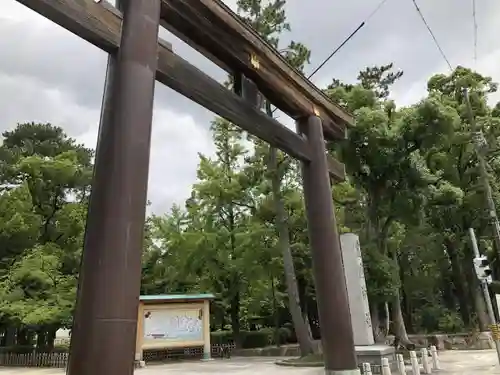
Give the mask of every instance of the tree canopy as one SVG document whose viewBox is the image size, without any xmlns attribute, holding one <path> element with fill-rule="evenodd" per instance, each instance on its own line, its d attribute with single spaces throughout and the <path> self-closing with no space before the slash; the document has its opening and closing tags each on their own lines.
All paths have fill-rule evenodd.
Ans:
<svg viewBox="0 0 500 375">
<path fill-rule="evenodd" d="M 408 341 L 408 333 L 455 332 L 488 326 L 485 302 L 474 274 L 468 228 L 476 230 L 481 251 L 494 261 L 496 275 L 500 270 L 499 249 L 495 249 L 473 138 L 472 125 L 462 90 L 467 87 L 477 128 L 484 136 L 488 175 L 495 202 L 500 206 L 500 104 L 489 103 L 489 96 L 498 89 L 493 79 L 460 65 L 452 73 L 429 76 L 425 97 L 410 106 L 400 107 L 391 94 L 392 84 L 405 76 L 384 60 L 379 66 L 367 66 L 349 83 L 332 77 L 331 84 L 323 88 L 326 95 L 354 114 L 356 122 L 345 141 L 328 144 L 328 151 L 346 165 L 348 180 L 333 187 L 339 231 L 359 234 L 362 249 L 372 318 L 377 339 L 391 332 Z M 173 207 L 169 212 L 148 217 L 144 236 L 142 294 L 212 292 L 217 298 L 212 306 L 211 329 L 220 340 L 233 339 L 239 347 L 298 341 L 303 349 L 312 350 L 309 341 L 320 336 L 306 219 L 298 163 L 219 117 L 211 123 L 211 133 L 216 152 L 214 156 L 200 154 L 196 180 L 185 201 Z M 63 129 L 53 124 L 25 123 L 5 132 L 0 150 L 0 325 L 2 345 L 32 345 L 35 335 L 38 347 L 52 347 L 56 329 L 71 326 L 92 173 L 93 152 L 69 138 Z M 312 52 L 298 40 L 283 44 L 291 27 L 286 18 L 286 1 L 238 0 L 238 10 L 243 20 L 251 25 L 301 72 L 307 65 Z M 271 114 L 270 102 L 261 109 Z"/>
</svg>

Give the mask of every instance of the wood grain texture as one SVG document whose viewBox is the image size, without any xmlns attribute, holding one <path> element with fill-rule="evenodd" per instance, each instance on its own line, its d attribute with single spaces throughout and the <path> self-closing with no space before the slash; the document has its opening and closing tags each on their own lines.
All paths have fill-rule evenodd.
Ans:
<svg viewBox="0 0 500 375">
<path fill-rule="evenodd" d="M 280 149 L 292 156 L 301 160 L 309 160 L 309 146 L 300 136 L 277 121 L 270 118 L 264 113 L 254 108 L 243 99 L 239 97 L 198 69 L 170 51 L 164 49 L 159 52 L 157 79 L 171 88 L 215 113 L 227 119 L 250 133 Z"/>
<path fill-rule="evenodd" d="M 229 74 L 233 73 L 232 72 L 231 68 L 226 64 L 217 58 L 209 51 L 193 42 L 193 40 L 189 37 L 185 35 L 180 32 L 175 28 L 164 20 L 160 20 L 160 25 L 176 37 L 194 49 L 201 54 L 206 57 Z"/>
<path fill-rule="evenodd" d="M 346 181 L 346 174 L 345 165 L 330 154 L 329 154 L 327 150 L 326 156 L 327 160 L 328 172 L 331 179 L 332 183 L 340 183 Z M 308 123 L 307 119 L 303 119 L 297 120 L 295 124 L 297 134 L 298 134 L 305 139 L 307 139 L 308 128 L 307 130 Z M 311 150 L 312 153 L 315 150 Z M 325 148 L 328 150 L 328 147 Z"/>
<path fill-rule="evenodd" d="M 163 21 L 179 33 L 186 35 L 189 39 L 188 43 L 200 50 L 210 51 L 210 57 L 223 62 L 225 66 L 229 66 L 235 71 L 239 71 L 256 83 L 260 91 L 278 107 L 293 118 L 297 119 L 306 117 L 317 113 L 322 118 L 324 133 L 327 139 L 345 139 L 345 127 L 353 124 L 353 117 L 333 102 L 299 72 L 292 68 L 276 50 L 259 37 L 255 31 L 245 25 L 242 20 L 218 0 L 162 0 L 164 10 L 162 14 Z M 258 56 L 260 68 L 255 70 L 249 59 L 252 54 Z"/>
<path fill-rule="evenodd" d="M 300 160 L 308 161 L 310 152 L 308 144 L 297 134 L 253 107 L 210 77 L 172 52 L 171 44 L 160 39 L 158 46 L 158 61 L 157 80 L 222 117 L 238 125 L 243 129 Z M 17 0 L 23 4 L 70 31 L 109 53 L 114 53 L 119 46 L 121 33 L 121 13 L 104 1 L 97 4 L 92 0 Z"/>
<path fill-rule="evenodd" d="M 90 0 L 16 0 L 20 3 L 31 9 L 103 50 L 109 53 L 114 53 L 119 45 L 120 41 L 121 21 L 121 14 L 116 10 L 111 10 L 112 6 L 104 2 L 97 4 Z"/>
<path fill-rule="evenodd" d="M 327 155 L 327 160 L 329 172 L 329 174 L 333 181 L 333 183 L 338 183 L 343 182 L 346 180 L 346 176 L 345 165 L 332 156 L 331 155 Z"/>
<path fill-rule="evenodd" d="M 262 102 L 261 101 L 262 97 L 255 83 L 240 74 L 235 74 L 234 79 L 234 92 L 241 97 L 254 107 L 260 107 Z M 337 183 L 345 181 L 346 175 L 344 164 L 340 162 L 330 155 L 327 154 L 327 163 L 329 175 L 334 183 Z"/>
</svg>

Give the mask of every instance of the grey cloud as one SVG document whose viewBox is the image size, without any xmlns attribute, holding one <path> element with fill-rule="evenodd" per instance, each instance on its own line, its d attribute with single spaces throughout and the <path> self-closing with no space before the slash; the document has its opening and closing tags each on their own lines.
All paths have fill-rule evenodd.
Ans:
<svg viewBox="0 0 500 375">
<path fill-rule="evenodd" d="M 4 53 L 0 62 L 0 131 L 14 127 L 16 123 L 28 121 L 51 122 L 64 128 L 69 134 L 90 147 L 95 147 L 107 56 L 96 48 L 13 1 L 0 5 L 0 47 Z M 153 204 L 151 210 L 159 213 L 167 211 L 173 203 L 182 203 L 195 177 L 199 151 L 211 155 L 213 147 L 207 130 L 213 114 L 158 83 L 156 90 L 149 185 L 148 195 Z M 212 64 L 205 59 L 196 58 L 197 53 L 189 51 L 186 45 L 174 41 L 174 47 L 178 53 L 191 60 L 193 54 L 200 69 Z M 212 75 L 223 80 L 223 73 L 212 67 Z"/>
<path fill-rule="evenodd" d="M 151 211 L 158 213 L 166 212 L 175 203 L 181 204 L 189 192 L 190 186 L 195 179 L 199 152 L 209 155 L 213 154 L 213 147 L 207 126 L 199 126 L 189 114 L 164 108 L 157 101 L 154 112 L 149 178 L 148 198 L 152 201 Z M 66 97 L 64 91 L 40 88 L 33 79 L 0 75 L 0 94 L 8 93 L 7 98 L 3 98 L 0 110 L 0 130 L 11 128 L 18 122 L 34 121 L 39 122 L 50 122 L 64 128 L 69 135 L 84 143 L 89 147 L 95 147 L 97 136 L 99 113 L 99 108 L 92 109 L 80 106 Z"/>
<path fill-rule="evenodd" d="M 69 134 L 84 140 L 91 146 L 95 143 L 105 71 L 106 55 L 98 49 L 20 5 L 15 0 L 2 0 L 0 7 L 0 47 L 2 54 L 0 61 L 0 130 L 13 127 L 17 121 L 50 121 L 65 128 Z M 312 80 L 320 86 L 325 86 L 334 77 L 347 81 L 354 81 L 359 70 L 368 65 L 392 62 L 405 71 L 405 76 L 395 88 L 396 97 L 412 101 L 424 87 L 425 80 L 429 75 L 446 69 L 443 61 L 414 8 L 411 0 L 387 0 L 384 6 L 363 28 Z M 173 202 L 182 202 L 189 192 L 189 186 L 194 181 L 197 162 L 196 150 L 211 153 L 213 149 L 207 129 L 213 114 L 161 85 L 157 85 L 155 103 L 155 116 L 150 174 L 149 195 L 157 212 L 167 210 Z M 292 39 L 303 42 L 312 49 L 312 63 L 308 71 L 319 64 L 367 15 L 378 4 L 378 0 L 352 0 L 343 2 L 320 0 L 287 0 L 288 16 L 293 32 L 283 37 L 284 41 Z M 444 0 L 418 0 L 420 6 L 452 64 L 472 64 L 472 22 L 470 1 Z M 481 0 L 477 10 L 479 33 L 478 55 L 480 59 L 499 51 L 496 29 L 496 21 L 500 15 L 500 3 L 496 0 Z M 168 33 L 163 31 L 161 36 L 172 42 L 175 51 L 219 81 L 225 79 L 226 74 L 212 63 Z M 500 71 L 492 61 L 482 64 L 499 80 Z M 227 0 L 228 4 L 234 9 L 236 0 Z"/>
<path fill-rule="evenodd" d="M 35 15 L 38 22 L 32 24 L 32 19 L 3 20 L 0 24 L 0 48 L 4 53 L 0 62 L 0 72 L 7 72 L 10 77 L 17 77 L 36 81 L 40 87 L 51 88 L 56 88 L 71 96 L 71 100 L 83 107 L 90 108 L 96 108 L 100 106 L 106 68 L 106 54 L 90 44 L 60 27 L 51 24 L 40 16 Z M 208 111 L 159 84 L 155 100 L 163 107 L 173 108 L 180 112 L 188 112 L 201 123 L 208 123 L 213 116 Z M 225 77 L 224 72 L 191 48 L 164 30 L 162 36 L 173 43 L 175 51 L 221 82 Z M 29 12 L 34 13 L 18 5 L 16 8 L 22 9 L 23 13 Z"/>
<path fill-rule="evenodd" d="M 39 80 L 41 85 L 56 87 L 72 94 L 75 102 L 84 107 L 95 108 L 99 106 L 101 99 L 97 92 L 102 92 L 105 71 L 106 55 L 93 46 L 59 27 L 54 26 L 39 16 L 39 22 L 33 24 L 31 19 L 4 21 L 0 24 L 0 46 L 5 56 L 0 62 L 0 70 L 12 75 L 27 76 Z M 387 0 L 380 10 L 350 42 L 317 74 L 313 81 L 323 86 L 334 77 L 349 81 L 355 79 L 358 71 L 368 64 L 379 64 L 391 62 L 405 71 L 405 77 L 397 91 L 403 92 L 408 86 L 442 67 L 443 61 L 415 10 L 411 1 Z M 379 1 L 353 0 L 342 3 L 317 0 L 302 1 L 288 0 L 287 13 L 294 30 L 283 38 L 302 41 L 312 49 L 312 63 L 309 71 L 320 63 L 367 15 Z M 472 56 L 472 21 L 470 4 L 453 0 L 420 0 L 419 4 L 436 34 L 453 65 L 470 61 Z M 225 73 L 208 60 L 164 30 L 162 36 L 173 43 L 175 51 L 221 82 L 225 77 Z M 211 117 L 209 112 L 168 90 L 160 90 L 156 99 L 161 105 L 183 112 L 189 111 L 200 123 L 208 123 Z M 491 20 L 500 13 L 500 3 L 494 0 L 484 0 L 478 4 L 478 22 L 482 41 L 489 47 Z M 8 9 L 23 8 L 12 0 L 5 0 L 9 5 L 2 5 Z M 236 0 L 227 1 L 234 10 Z"/>
<path fill-rule="evenodd" d="M 158 212 L 167 212 L 174 203 L 181 204 L 189 194 L 191 185 L 196 178 L 196 171 L 198 163 L 198 153 L 213 155 L 213 146 L 207 127 L 200 126 L 188 115 L 177 112 L 171 112 L 160 108 L 156 104 L 153 121 L 150 174 L 148 194 L 153 204 L 153 211 Z"/>
<path fill-rule="evenodd" d="M 86 132 L 91 127 L 95 126 L 95 122 L 99 115 L 99 109 L 80 106 L 72 100 L 72 96 L 71 91 L 61 91 L 56 88 L 45 86 L 41 86 L 37 80 L 30 77 L 5 74 L 0 70 L 0 131 L 12 128 L 18 123 L 34 121 L 37 122 L 51 122 L 68 130 L 68 133 L 73 136 L 77 136 Z"/>
<path fill-rule="evenodd" d="M 354 80 L 358 71 L 370 64 L 381 64 L 394 62 L 395 66 L 405 71 L 405 75 L 396 90 L 400 95 L 413 83 L 427 78 L 431 74 L 443 68 L 443 60 L 415 9 L 411 0 L 387 0 L 380 10 L 373 16 L 359 32 L 322 70 L 315 78 L 315 82 L 324 84 L 334 77 L 349 81 Z M 305 42 L 313 51 L 312 66 L 316 66 L 357 27 L 380 1 L 354 0 L 340 3 L 332 1 L 289 1 L 288 13 L 292 28 L 292 35 L 295 39 Z M 418 4 L 453 66 L 471 64 L 473 53 L 472 9 L 470 1 L 440 0 L 418 0 Z M 490 39 L 496 34 L 494 18 L 500 16 L 500 2 L 493 0 L 484 0 L 477 3 L 477 17 L 479 29 L 478 57 L 492 51 Z M 493 48 L 498 48 L 497 42 Z"/>
</svg>

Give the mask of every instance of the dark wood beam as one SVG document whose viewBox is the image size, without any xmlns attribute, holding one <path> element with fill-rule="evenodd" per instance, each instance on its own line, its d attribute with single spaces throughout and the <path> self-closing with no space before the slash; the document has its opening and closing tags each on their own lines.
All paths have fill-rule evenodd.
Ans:
<svg viewBox="0 0 500 375">
<path fill-rule="evenodd" d="M 233 88 L 235 93 L 243 98 L 254 107 L 261 107 L 263 98 L 254 82 L 240 74 L 235 74 Z M 327 165 L 329 174 L 334 184 L 335 183 L 344 182 L 346 177 L 344 164 L 340 162 L 330 155 L 327 154 Z"/>
<path fill-rule="evenodd" d="M 346 178 L 345 165 L 332 156 L 331 155 L 327 155 L 327 162 L 328 166 L 329 174 L 335 184 L 336 183 L 344 182 Z"/>
<path fill-rule="evenodd" d="M 89 42 L 101 49 L 109 53 L 114 53 L 119 45 L 120 41 L 121 32 L 117 33 L 116 30 L 121 30 L 122 17 L 120 12 L 110 4 L 104 1 L 97 3 L 93 1 L 81 0 L 16 0 L 20 3 L 33 10 L 41 15 Z"/>
<path fill-rule="evenodd" d="M 180 32 L 174 27 L 168 23 L 163 20 L 160 23 L 161 26 L 168 31 L 173 35 L 188 45 L 207 58 L 219 67 L 224 70 L 229 74 L 233 73 L 232 72 L 231 68 L 226 64 L 220 60 L 209 51 L 193 42 L 193 40 L 188 37 Z"/>
<path fill-rule="evenodd" d="M 309 148 L 305 141 L 297 134 L 253 107 L 210 77 L 172 52 L 171 44 L 161 40 L 158 47 L 158 61 L 157 80 L 222 117 L 238 125 L 243 129 L 300 160 L 309 160 Z M 41 14 L 47 18 L 109 53 L 114 53 L 119 45 L 121 30 L 121 13 L 104 1 L 95 4 L 93 0 L 17 0 L 21 3 Z"/>
<path fill-rule="evenodd" d="M 188 36 L 190 45 L 198 49 L 209 50 L 212 56 L 234 70 L 242 73 L 256 83 L 260 91 L 278 107 L 293 118 L 297 119 L 313 115 L 317 115 L 322 118 L 324 134 L 328 139 L 345 139 L 345 127 L 354 123 L 351 115 L 330 100 L 327 96 L 300 73 L 291 67 L 279 53 L 262 39 L 235 14 L 220 1 L 216 0 L 162 0 L 164 9 L 162 16 L 163 21 L 182 34 Z M 258 67 L 255 66 L 254 56 L 258 62 Z"/>
<path fill-rule="evenodd" d="M 158 45 L 158 67 L 156 78 L 162 83 L 206 108 L 236 124 L 243 129 L 300 160 L 309 161 L 311 151 L 306 141 L 296 133 L 252 106 L 210 77 L 172 52 L 172 44 L 160 39 Z M 17 0 L 17 1 L 98 47 L 109 53 L 116 53 L 120 42 L 122 14 L 105 0 L 97 4 L 92 0 Z M 333 159 L 329 163 L 331 176 L 337 181 L 343 181 L 345 177 L 345 172 L 340 163 Z"/>
<path fill-rule="evenodd" d="M 207 75 L 172 52 L 165 49 L 160 49 L 159 56 L 157 79 L 161 82 L 213 112 L 225 118 L 255 136 L 282 150 L 292 156 L 301 160 L 308 160 L 310 152 L 306 142 L 297 134 L 283 125 L 252 106 Z"/>
</svg>

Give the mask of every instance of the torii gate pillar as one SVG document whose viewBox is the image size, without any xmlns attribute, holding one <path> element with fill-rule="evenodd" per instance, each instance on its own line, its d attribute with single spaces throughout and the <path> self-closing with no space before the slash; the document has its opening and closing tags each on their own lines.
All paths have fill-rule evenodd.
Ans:
<svg viewBox="0 0 500 375">
<path fill-rule="evenodd" d="M 326 375 L 359 375 L 359 371 L 355 352 L 344 270 L 332 196 L 332 190 L 328 170 L 327 155 L 321 119 L 314 115 L 303 121 L 299 121 L 298 128 L 308 141 L 312 152 L 311 162 L 303 162 L 302 175 L 311 251 L 312 251 L 313 269 L 315 283 Z"/>
</svg>

